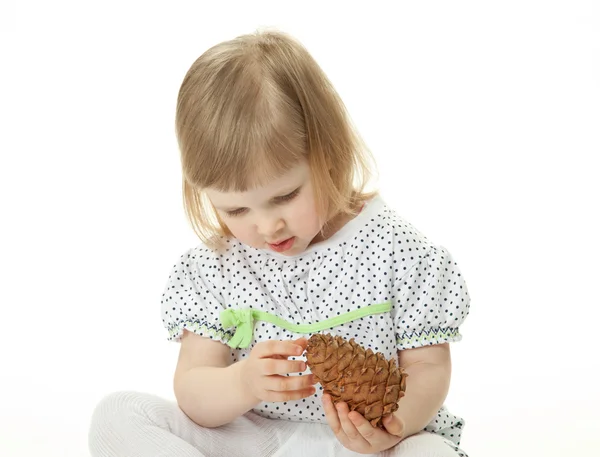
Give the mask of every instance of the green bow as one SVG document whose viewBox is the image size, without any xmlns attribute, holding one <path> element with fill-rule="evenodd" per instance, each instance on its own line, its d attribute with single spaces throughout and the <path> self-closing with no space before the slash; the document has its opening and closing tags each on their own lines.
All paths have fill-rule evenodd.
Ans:
<svg viewBox="0 0 600 457">
<path fill-rule="evenodd" d="M 248 308 L 244 309 L 229 309 L 225 310 L 220 313 L 220 320 L 223 328 L 236 327 L 235 335 L 228 341 L 228 345 L 233 348 L 245 348 L 249 346 L 252 338 L 254 322 L 253 310 Z"/>
</svg>

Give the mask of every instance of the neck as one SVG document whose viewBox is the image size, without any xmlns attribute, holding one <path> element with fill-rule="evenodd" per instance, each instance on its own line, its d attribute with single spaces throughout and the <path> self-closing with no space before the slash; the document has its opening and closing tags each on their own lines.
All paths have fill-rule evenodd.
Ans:
<svg viewBox="0 0 600 457">
<path fill-rule="evenodd" d="M 352 208 L 352 214 L 344 213 L 339 213 L 332 217 L 325 225 L 319 234 L 312 240 L 311 245 L 320 242 L 324 241 L 328 239 L 332 236 L 351 220 L 355 218 L 360 212 L 364 206 L 364 202 L 355 202 Z"/>
</svg>

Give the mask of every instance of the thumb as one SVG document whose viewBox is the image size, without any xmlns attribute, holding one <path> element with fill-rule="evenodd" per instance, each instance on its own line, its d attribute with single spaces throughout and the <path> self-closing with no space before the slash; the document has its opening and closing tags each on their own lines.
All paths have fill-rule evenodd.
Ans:
<svg viewBox="0 0 600 457">
<path fill-rule="evenodd" d="M 304 351 L 305 350 L 306 350 L 308 344 L 308 340 L 305 338 L 303 337 L 292 341 L 296 344 L 302 347 Z"/>
<path fill-rule="evenodd" d="M 404 424 L 402 420 L 396 415 L 393 414 L 383 419 L 383 424 L 388 433 L 397 436 L 402 436 L 404 432 Z"/>
</svg>

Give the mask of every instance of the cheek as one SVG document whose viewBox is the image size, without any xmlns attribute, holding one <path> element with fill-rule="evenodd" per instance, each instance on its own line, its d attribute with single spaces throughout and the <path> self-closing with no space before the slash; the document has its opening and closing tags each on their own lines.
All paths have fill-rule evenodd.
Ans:
<svg viewBox="0 0 600 457">
<path fill-rule="evenodd" d="M 237 239 L 248 244 L 253 239 L 252 233 L 253 233 L 249 224 L 242 221 L 239 221 L 230 219 L 226 221 L 226 224 L 233 236 Z"/>
<path fill-rule="evenodd" d="M 305 197 L 298 201 L 298 205 L 294 209 L 292 214 L 295 227 L 298 230 L 311 235 L 320 230 L 321 228 L 317 211 L 311 196 L 309 198 Z"/>
</svg>

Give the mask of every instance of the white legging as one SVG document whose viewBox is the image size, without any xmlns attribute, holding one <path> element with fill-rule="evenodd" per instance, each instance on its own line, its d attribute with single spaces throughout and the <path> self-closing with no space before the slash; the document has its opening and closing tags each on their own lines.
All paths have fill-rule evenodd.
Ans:
<svg viewBox="0 0 600 457">
<path fill-rule="evenodd" d="M 346 457 L 359 455 L 344 448 L 337 440 L 328 425 L 280 421 L 273 427 L 275 420 L 264 418 L 251 412 L 240 417 L 231 423 L 217 428 L 205 428 L 198 425 L 186 416 L 176 403 L 153 395 L 135 392 L 118 392 L 105 397 L 97 406 L 92 416 L 89 434 L 89 446 L 92 457 L 236 457 L 325 456 Z M 388 457 L 397 456 L 408 457 L 455 457 L 459 455 L 444 438 L 431 433 L 423 432 L 406 439 L 392 449 L 378 455 Z"/>
</svg>

